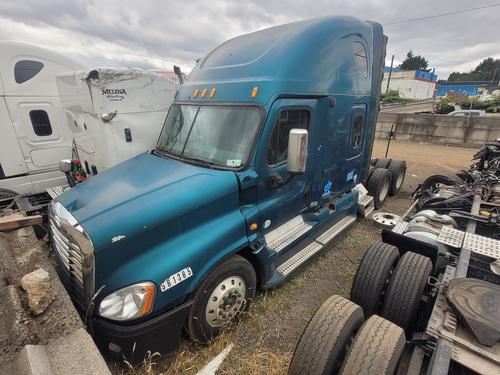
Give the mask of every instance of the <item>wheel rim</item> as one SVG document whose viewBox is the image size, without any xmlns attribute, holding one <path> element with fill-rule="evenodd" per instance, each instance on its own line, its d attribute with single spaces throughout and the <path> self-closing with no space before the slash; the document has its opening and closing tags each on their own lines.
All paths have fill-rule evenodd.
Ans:
<svg viewBox="0 0 500 375">
<path fill-rule="evenodd" d="M 404 180 L 405 172 L 403 169 L 399 174 L 396 181 L 396 188 L 399 189 L 402 185 Z"/>
<path fill-rule="evenodd" d="M 385 179 L 382 187 L 379 194 L 379 201 L 382 202 L 384 201 L 387 195 L 389 188 L 389 180 L 387 179 Z"/>
<path fill-rule="evenodd" d="M 220 327 L 228 323 L 241 311 L 245 304 L 246 288 L 245 280 L 238 276 L 232 276 L 225 279 L 218 284 L 209 297 L 206 309 L 206 320 L 211 327 Z"/>
</svg>

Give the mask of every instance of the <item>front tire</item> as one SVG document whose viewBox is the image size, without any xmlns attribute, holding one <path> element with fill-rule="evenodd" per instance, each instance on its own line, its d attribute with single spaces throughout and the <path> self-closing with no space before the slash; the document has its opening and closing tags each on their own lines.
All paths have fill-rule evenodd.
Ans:
<svg viewBox="0 0 500 375">
<path fill-rule="evenodd" d="M 211 271 L 195 293 L 192 306 L 186 324 L 186 328 L 191 338 L 199 344 L 205 345 L 218 336 L 221 330 L 237 319 L 243 311 L 247 310 L 255 295 L 256 283 L 256 274 L 251 264 L 244 258 L 238 255 L 234 255 L 224 261 Z"/>
</svg>

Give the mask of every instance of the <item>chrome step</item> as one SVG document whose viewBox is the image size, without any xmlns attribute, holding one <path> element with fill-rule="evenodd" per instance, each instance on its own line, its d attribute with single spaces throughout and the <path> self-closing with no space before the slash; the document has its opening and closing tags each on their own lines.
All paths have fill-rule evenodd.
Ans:
<svg viewBox="0 0 500 375">
<path fill-rule="evenodd" d="M 291 258 L 287 260 L 278 267 L 277 270 L 282 276 L 286 276 L 289 274 L 325 247 L 325 245 L 338 235 L 352 223 L 357 219 L 351 216 L 347 216 L 341 220 L 325 232 L 318 237 L 310 244 L 305 247 Z"/>
<path fill-rule="evenodd" d="M 374 200 L 372 196 L 368 195 L 368 191 L 366 189 L 361 183 L 355 186 L 354 190 L 358 191 L 358 211 L 360 216 L 364 218 L 371 214 L 375 208 L 374 204 Z"/>
<path fill-rule="evenodd" d="M 70 188 L 69 185 L 61 185 L 57 186 L 53 186 L 46 189 L 46 191 L 50 196 L 53 199 L 57 198 L 60 195 Z"/>
<path fill-rule="evenodd" d="M 265 236 L 266 243 L 268 248 L 276 252 L 279 252 L 295 241 L 301 237 L 310 230 L 313 226 L 312 224 L 304 221 L 300 215 L 291 220 L 268 233 Z"/>
</svg>

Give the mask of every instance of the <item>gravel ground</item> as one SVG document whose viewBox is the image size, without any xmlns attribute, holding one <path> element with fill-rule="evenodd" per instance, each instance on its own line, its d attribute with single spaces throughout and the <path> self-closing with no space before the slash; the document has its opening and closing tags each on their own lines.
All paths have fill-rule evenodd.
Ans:
<svg viewBox="0 0 500 375">
<path fill-rule="evenodd" d="M 185 338 L 179 351 L 170 357 L 162 358 L 154 358 L 143 366 L 133 369 L 114 368 L 117 373 L 126 372 L 136 374 L 193 374 L 230 343 L 234 343 L 234 348 L 223 363 L 219 373 L 224 374 L 286 374 L 293 350 L 307 322 L 323 301 L 333 294 L 338 294 L 348 297 L 351 285 L 358 263 L 367 247 L 379 237 L 370 220 L 359 220 L 342 240 L 297 276 L 278 288 L 258 295 L 248 316 L 208 347 L 202 348 L 192 344 Z M 432 174 L 451 174 L 456 170 L 468 167 L 475 149 L 392 141 L 390 147 L 388 157 L 407 160 L 408 169 L 407 176 L 403 189 L 398 196 L 388 199 L 383 209 L 401 215 L 411 204 L 410 194 L 423 179 Z M 384 157 L 387 141 L 376 141 L 372 157 Z"/>
</svg>

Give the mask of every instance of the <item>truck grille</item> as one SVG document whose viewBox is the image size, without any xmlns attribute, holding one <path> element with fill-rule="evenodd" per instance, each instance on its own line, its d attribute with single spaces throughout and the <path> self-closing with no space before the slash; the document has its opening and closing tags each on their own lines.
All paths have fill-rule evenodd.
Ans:
<svg viewBox="0 0 500 375">
<path fill-rule="evenodd" d="M 83 258 L 81 250 L 76 244 L 72 243 L 64 233 L 55 216 L 50 217 L 51 239 L 52 245 L 58 266 L 59 276 L 70 294 L 78 301 L 75 302 L 83 302 L 84 290 L 84 282 L 82 262 Z"/>
</svg>

